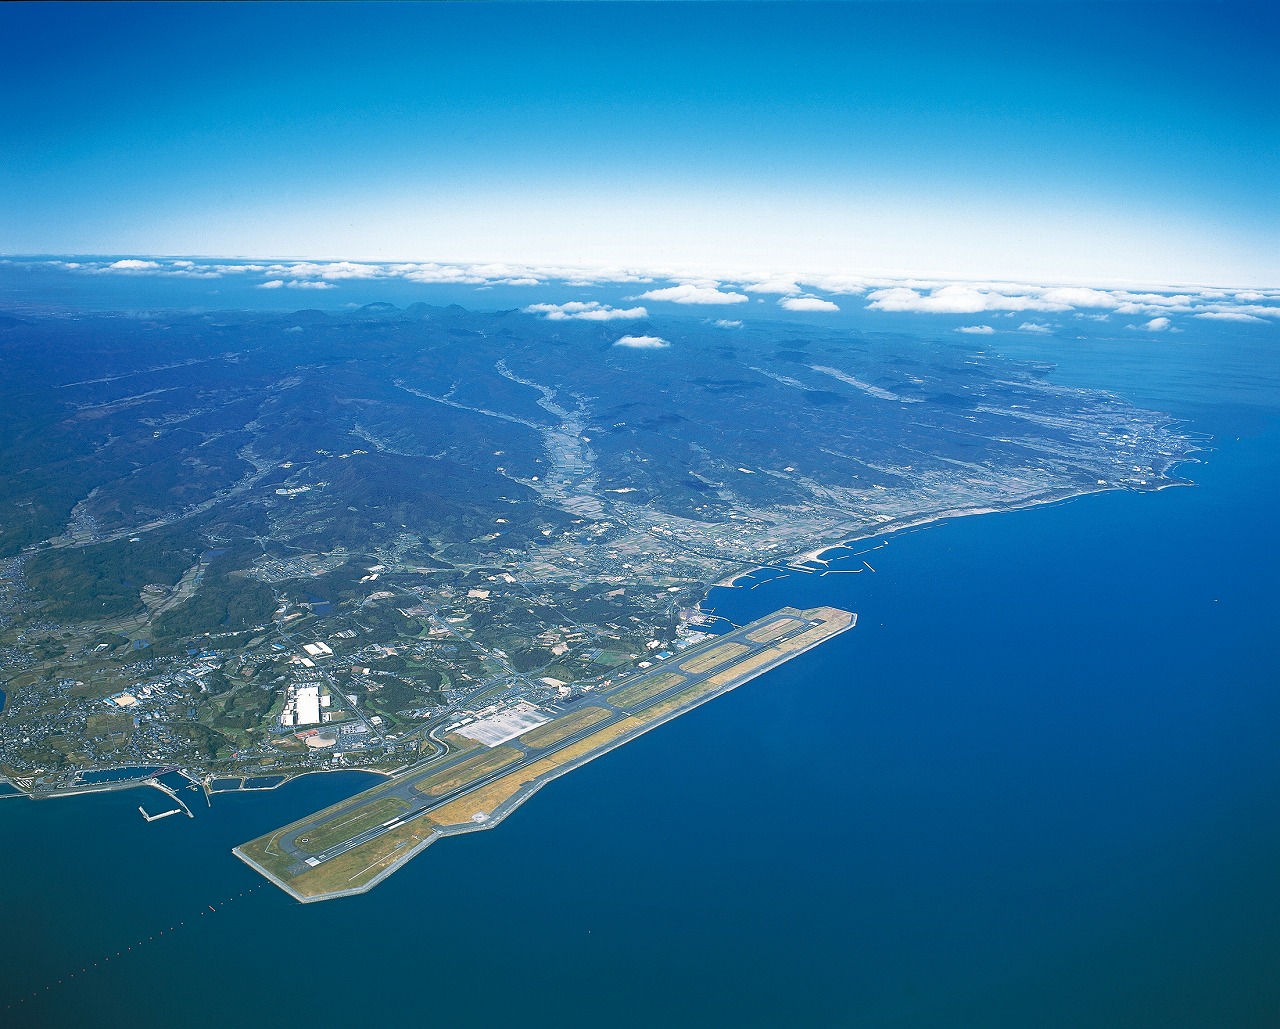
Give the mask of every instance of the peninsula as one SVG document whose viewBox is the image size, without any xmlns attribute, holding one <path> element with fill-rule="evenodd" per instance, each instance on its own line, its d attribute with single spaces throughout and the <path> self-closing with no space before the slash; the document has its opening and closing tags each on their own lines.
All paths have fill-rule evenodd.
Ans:
<svg viewBox="0 0 1280 1029">
<path fill-rule="evenodd" d="M 448 756 L 414 767 L 367 791 L 234 849 L 236 855 L 299 901 L 313 902 L 366 892 L 441 837 L 494 827 L 548 782 L 787 661 L 857 624 L 855 614 L 828 607 L 803 610 L 785 608 L 685 651 L 645 673 L 608 680 L 570 704 L 541 708 L 519 702 L 455 729 Z"/>
</svg>

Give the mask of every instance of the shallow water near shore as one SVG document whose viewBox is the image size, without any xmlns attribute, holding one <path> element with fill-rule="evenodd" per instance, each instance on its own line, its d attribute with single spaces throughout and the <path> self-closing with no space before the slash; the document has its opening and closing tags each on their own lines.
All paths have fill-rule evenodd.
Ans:
<svg viewBox="0 0 1280 1029">
<path fill-rule="evenodd" d="M 160 795 L 148 789 L 1 806 L 0 1024 L 19 1026 L 211 1027 L 277 1021 L 486 1025 L 861 1024 L 880 1026 L 1254 1026 L 1280 1022 L 1280 695 L 1275 656 L 1280 550 L 1273 543 L 1280 428 L 1272 402 L 1244 404 L 1181 370 L 1152 387 L 1155 401 L 1217 437 L 1205 463 L 1184 470 L 1198 485 L 1150 494 L 1109 493 L 1015 513 L 971 517 L 899 535 L 869 557 L 874 573 L 776 577 L 752 589 L 716 589 L 708 602 L 738 623 L 786 605 L 835 604 L 859 612 L 858 628 L 550 784 L 495 830 L 441 841 L 365 897 L 299 906 L 233 858 L 229 847 L 375 781 L 349 772 L 307 777 L 271 792 L 215 797 L 212 805 L 147 825 L 135 809 Z M 1083 354 L 1071 375 L 1092 374 Z"/>
</svg>

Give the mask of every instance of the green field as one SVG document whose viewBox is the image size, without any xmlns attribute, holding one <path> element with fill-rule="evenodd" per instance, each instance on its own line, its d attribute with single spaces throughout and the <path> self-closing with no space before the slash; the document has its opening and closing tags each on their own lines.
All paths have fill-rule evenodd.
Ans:
<svg viewBox="0 0 1280 1029">
<path fill-rule="evenodd" d="M 361 888 L 401 856 L 406 849 L 416 845 L 431 836 L 434 824 L 420 817 L 359 847 L 354 848 L 314 868 L 308 868 L 290 880 L 290 886 L 300 894 L 309 897 Z"/>
<path fill-rule="evenodd" d="M 276 847 L 279 840 L 285 833 L 285 828 L 267 836 L 261 837 L 239 847 L 245 856 L 255 862 L 272 875 L 286 881 L 290 878 L 289 869 L 294 863 L 293 859 Z"/>
<path fill-rule="evenodd" d="M 297 846 L 312 854 L 318 854 L 337 844 L 345 841 L 379 825 L 408 810 L 409 805 L 403 800 L 393 797 L 383 797 L 321 824 L 312 830 L 307 830 L 295 839 Z"/>
<path fill-rule="evenodd" d="M 608 699 L 615 705 L 628 708 L 641 704 L 660 693 L 684 681 L 684 676 L 670 672 L 664 672 L 652 678 L 643 679 L 610 695 Z"/>
<path fill-rule="evenodd" d="M 757 643 L 761 643 L 773 640 L 782 635 L 786 632 L 798 627 L 801 623 L 793 618 L 780 618 L 747 635 L 747 639 Z"/>
<path fill-rule="evenodd" d="M 490 773 L 521 760 L 523 756 L 521 752 L 509 747 L 499 747 L 477 755 L 415 783 L 415 787 L 419 792 L 432 796 L 438 796 L 474 781 Z"/>
<path fill-rule="evenodd" d="M 519 737 L 520 742 L 535 748 L 552 746 L 579 731 L 598 722 L 610 714 L 608 709 L 593 706 L 581 709 L 528 732 Z"/>
<path fill-rule="evenodd" d="M 730 642 L 713 647 L 709 650 L 687 659 L 680 664 L 681 671 L 697 674 L 704 672 L 720 664 L 739 657 L 748 652 L 750 648 L 740 643 Z"/>
</svg>

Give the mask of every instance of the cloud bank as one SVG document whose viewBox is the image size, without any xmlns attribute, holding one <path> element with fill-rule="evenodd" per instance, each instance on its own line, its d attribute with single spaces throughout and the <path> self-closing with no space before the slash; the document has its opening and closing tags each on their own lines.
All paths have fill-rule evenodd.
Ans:
<svg viewBox="0 0 1280 1029">
<path fill-rule="evenodd" d="M 971 314 L 996 311 L 1062 311 L 1069 310 L 1071 305 L 1055 300 L 1029 295 L 1007 294 L 992 288 L 983 288 L 969 285 L 954 284 L 937 287 L 927 292 L 904 286 L 875 290 L 869 294 L 868 309 L 890 312 L 926 313 L 935 314 Z"/>
<path fill-rule="evenodd" d="M 265 289 L 274 289 L 283 288 L 320 290 L 336 288 L 333 283 L 321 280 L 304 280 L 294 279 L 290 280 L 274 279 L 259 284 L 258 288 Z"/>
<path fill-rule="evenodd" d="M 750 300 L 745 294 L 720 290 L 717 285 L 683 283 L 678 285 L 648 291 L 635 297 L 628 297 L 627 300 L 639 300 L 662 301 L 688 305 L 710 305 L 743 303 Z"/>
<path fill-rule="evenodd" d="M 264 290 L 325 290 L 360 284 L 367 288 L 381 281 L 429 285 L 533 287 L 550 283 L 583 290 L 637 283 L 648 288 L 628 302 L 650 301 L 689 305 L 738 305 L 773 294 L 780 309 L 791 312 L 840 312 L 836 297 L 865 296 L 864 310 L 886 314 L 965 318 L 974 315 L 1046 314 L 1104 321 L 1115 315 L 1133 319 L 1131 329 L 1152 332 L 1177 331 L 1183 318 L 1236 326 L 1241 331 L 1260 331 L 1280 324 L 1280 288 L 1182 287 L 1151 285 L 1134 288 L 1007 282 L 969 282 L 916 278 L 886 279 L 839 272 L 820 273 L 773 270 L 749 274 L 727 273 L 714 280 L 681 270 L 486 263 L 317 261 L 252 261 L 127 257 L 123 258 L 7 259 L 9 265 L 56 267 L 73 274 L 216 280 L 229 277 Z M 585 297 L 562 303 L 535 303 L 522 309 L 550 320 L 609 321 L 649 317 L 645 306 L 618 307 Z M 1018 332 L 1048 333 L 1052 327 L 1036 319 L 1021 322 Z M 723 319 L 712 324 L 734 328 L 736 319 Z"/>
<path fill-rule="evenodd" d="M 838 305 L 831 301 L 811 296 L 802 296 L 800 297 L 784 297 L 778 301 L 779 305 L 788 311 L 799 312 L 838 312 L 840 309 Z"/>
<path fill-rule="evenodd" d="M 575 319 L 593 321 L 605 321 L 623 319 L 635 319 L 647 317 L 647 311 L 643 306 L 625 309 L 614 308 L 596 301 L 588 302 L 570 302 L 562 304 L 543 303 L 530 305 L 523 309 L 526 313 L 539 314 L 550 320 L 562 320 Z"/>
<path fill-rule="evenodd" d="M 1215 310 L 1194 313 L 1192 317 L 1203 319 L 1245 323 L 1266 324 L 1266 319 L 1253 314 L 1246 313 L 1242 311 Z"/>
<path fill-rule="evenodd" d="M 801 287 L 793 280 L 782 277 L 771 277 L 757 282 L 745 284 L 742 288 L 749 293 L 778 294 L 798 294 L 802 292 Z"/>
</svg>

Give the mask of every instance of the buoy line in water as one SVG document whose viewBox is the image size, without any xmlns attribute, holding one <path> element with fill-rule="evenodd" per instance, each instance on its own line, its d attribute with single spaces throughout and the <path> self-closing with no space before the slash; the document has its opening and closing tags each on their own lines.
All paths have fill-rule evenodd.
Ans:
<svg viewBox="0 0 1280 1029">
<path fill-rule="evenodd" d="M 48 995 L 57 986 L 67 985 L 78 976 L 85 975 L 95 969 L 105 966 L 114 958 L 118 960 L 138 951 L 147 944 L 158 941 L 163 937 L 196 922 L 196 915 L 185 920 L 181 920 L 139 941 L 101 959 L 87 964 L 77 971 L 73 971 L 39 989 L 23 995 L 5 1004 L 3 1010 L 8 1011 L 20 1009 L 21 1005 Z M 196 914 L 200 917 L 216 914 L 229 903 L 249 895 L 271 884 L 262 882 L 214 904 L 207 904 Z"/>
</svg>

